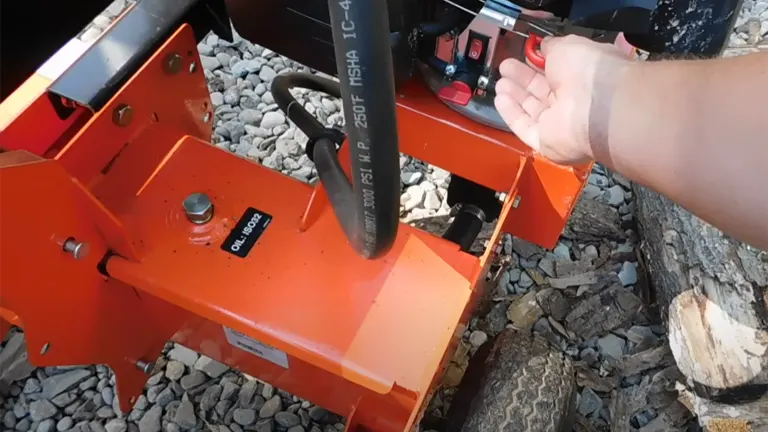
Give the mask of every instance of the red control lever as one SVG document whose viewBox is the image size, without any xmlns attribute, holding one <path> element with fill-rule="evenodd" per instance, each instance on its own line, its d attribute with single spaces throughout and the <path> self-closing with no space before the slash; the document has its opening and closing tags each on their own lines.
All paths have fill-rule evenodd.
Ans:
<svg viewBox="0 0 768 432">
<path fill-rule="evenodd" d="M 461 81 L 453 81 L 451 84 L 441 89 L 438 93 L 438 97 L 442 100 L 464 106 L 468 104 L 472 97 L 473 91 L 469 85 Z"/>
</svg>

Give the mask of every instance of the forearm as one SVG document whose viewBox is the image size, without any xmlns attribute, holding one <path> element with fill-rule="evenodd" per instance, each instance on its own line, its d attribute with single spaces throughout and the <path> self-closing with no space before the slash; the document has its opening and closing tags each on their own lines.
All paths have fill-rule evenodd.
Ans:
<svg viewBox="0 0 768 432">
<path fill-rule="evenodd" d="M 735 58 L 701 61 L 645 62 L 631 65 L 616 84 L 604 133 L 606 144 L 595 157 L 618 172 L 667 196 L 704 220 L 739 239 L 758 247 L 768 249 L 768 111 L 764 106 L 768 98 L 768 53 Z"/>
</svg>

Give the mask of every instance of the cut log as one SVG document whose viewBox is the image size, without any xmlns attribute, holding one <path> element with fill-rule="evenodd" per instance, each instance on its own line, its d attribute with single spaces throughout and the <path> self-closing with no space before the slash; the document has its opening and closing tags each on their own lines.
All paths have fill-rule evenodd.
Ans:
<svg viewBox="0 0 768 432">
<path fill-rule="evenodd" d="M 615 285 L 605 290 L 595 294 L 575 306 L 565 319 L 568 330 L 585 339 L 608 332 L 629 321 L 638 311 L 642 305 L 641 300 L 628 290 L 619 285 Z"/>
<path fill-rule="evenodd" d="M 567 238 L 574 239 L 581 241 L 598 241 L 604 239 L 622 240 L 626 238 L 626 233 L 621 227 L 620 215 L 616 209 L 607 204 L 599 202 L 594 200 L 581 198 L 578 202 L 571 215 L 568 223 L 562 235 Z"/>
<path fill-rule="evenodd" d="M 696 411 L 703 425 L 718 417 L 724 419 L 748 419 L 753 431 L 768 428 L 768 326 L 767 292 L 768 280 L 768 265 L 765 261 L 766 255 L 731 238 L 665 198 L 646 188 L 634 185 L 642 255 L 662 318 L 667 323 L 671 349 L 680 371 L 694 383 Z"/>
</svg>

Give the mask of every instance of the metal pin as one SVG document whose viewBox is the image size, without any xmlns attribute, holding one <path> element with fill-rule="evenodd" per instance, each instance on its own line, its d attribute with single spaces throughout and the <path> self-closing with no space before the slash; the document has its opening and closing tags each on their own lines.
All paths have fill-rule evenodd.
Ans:
<svg viewBox="0 0 768 432">
<path fill-rule="evenodd" d="M 72 254 L 73 257 L 77 260 L 84 258 L 89 255 L 90 249 L 88 243 L 84 242 L 80 242 L 73 238 L 70 238 L 65 241 L 63 246 L 63 250 Z"/>
<path fill-rule="evenodd" d="M 150 374 L 154 368 L 154 363 L 145 361 L 143 360 L 137 360 L 135 364 L 136 364 L 137 368 L 146 374 Z"/>
</svg>

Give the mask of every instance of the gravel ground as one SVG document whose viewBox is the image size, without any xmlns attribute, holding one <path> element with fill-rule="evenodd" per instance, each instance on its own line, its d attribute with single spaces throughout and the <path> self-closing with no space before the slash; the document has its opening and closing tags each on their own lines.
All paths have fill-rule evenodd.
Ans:
<svg viewBox="0 0 768 432">
<path fill-rule="evenodd" d="M 585 237 L 582 232 L 564 236 L 556 248 L 547 251 L 510 236 L 504 237 L 501 256 L 493 272 L 494 298 L 469 324 L 440 389 L 428 407 L 427 418 L 443 418 L 470 356 L 483 344 L 508 325 L 537 332 L 567 353 L 577 363 L 579 390 L 577 408 L 581 421 L 590 423 L 599 431 L 611 431 L 616 412 L 627 412 L 633 428 L 641 431 L 682 430 L 692 422 L 686 405 L 684 381 L 671 358 L 664 329 L 656 318 L 636 255 L 636 238 L 633 228 L 634 205 L 629 181 L 596 165 L 580 203 L 595 217 L 599 214 L 616 224 L 612 237 Z M 162 369 L 151 377 L 130 414 L 118 411 L 112 372 L 105 366 L 33 368 L 26 363 L 22 332 L 11 332 L 0 353 L 0 431 L 150 432 L 212 429 L 221 432 L 259 431 L 324 432 L 342 431 L 344 419 L 321 408 L 186 349 L 170 344 L 158 362 Z M 292 71 L 308 71 L 305 67 L 264 48 L 238 38 L 232 44 L 211 35 L 198 45 L 216 115 L 214 145 L 306 182 L 316 181 L 316 171 L 303 151 L 308 138 L 280 113 L 268 88 L 275 75 Z M 450 211 L 445 201 L 449 172 L 402 155 L 402 185 L 401 214 L 403 219 L 431 230 L 443 225 Z M 768 48 L 768 1 L 745 0 L 727 55 L 736 55 Z M 295 91 L 296 97 L 327 126 L 343 126 L 340 102 L 317 92 Z M 80 35 L 80 40 L 93 41 L 130 2 L 117 0 Z M 623 307 L 601 308 L 607 300 L 616 301 Z M 628 404 L 629 395 L 639 395 L 642 404 Z M 477 245 L 484 246 L 482 235 Z"/>
</svg>

